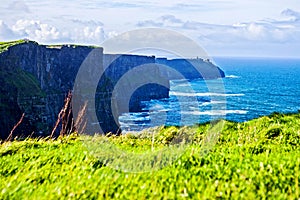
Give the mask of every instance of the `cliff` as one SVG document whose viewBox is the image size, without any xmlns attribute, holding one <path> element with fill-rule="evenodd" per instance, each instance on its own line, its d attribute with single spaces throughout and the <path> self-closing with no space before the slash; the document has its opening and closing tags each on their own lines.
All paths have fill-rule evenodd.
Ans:
<svg viewBox="0 0 300 200">
<path fill-rule="evenodd" d="M 101 127 L 104 132 L 109 132 L 118 133 L 120 125 L 119 125 L 117 117 L 126 112 L 136 112 L 141 111 L 141 101 L 146 101 L 152 99 L 168 98 L 169 94 L 169 80 L 161 75 L 158 67 L 155 63 L 155 57 L 146 56 L 130 55 L 104 54 L 103 57 L 104 74 L 100 79 L 97 89 L 95 101 L 97 118 L 101 124 Z M 145 66 L 143 71 L 140 70 Z M 106 111 L 105 115 L 101 114 Z M 107 120 L 109 119 L 116 119 L 114 120 Z M 106 101 L 102 99 L 107 99 Z"/>
<path fill-rule="evenodd" d="M 162 78 L 166 87 L 155 85 L 145 85 L 138 88 L 133 88 L 132 81 L 129 79 L 122 84 L 122 89 L 116 94 L 119 98 L 116 102 L 117 113 L 112 113 L 111 102 L 114 88 L 119 79 L 125 74 L 137 66 L 150 63 L 154 64 L 156 60 L 152 57 L 129 55 L 105 55 L 103 58 L 103 49 L 99 47 L 94 47 L 71 45 L 55 45 L 49 46 L 30 41 L 21 41 L 16 44 L 6 45 L 4 50 L 0 54 L 0 66 L 1 72 L 0 76 L 1 90 L 0 112 L 1 138 L 6 138 L 9 132 L 20 117 L 23 112 L 25 112 L 25 120 L 16 132 L 26 135 L 33 133 L 38 136 L 47 135 L 52 128 L 63 105 L 64 99 L 68 91 L 73 89 L 75 80 L 79 69 L 91 52 L 97 50 L 97 58 L 90 64 L 101 68 L 104 64 L 108 65 L 103 77 L 98 77 L 96 72 L 89 72 L 84 78 L 87 87 L 93 78 L 100 80 L 97 89 L 96 94 L 88 94 L 90 98 L 95 98 L 95 103 L 97 118 L 104 132 L 110 132 L 117 133 L 120 131 L 118 122 L 115 118 L 124 111 L 138 111 L 139 107 L 140 101 L 156 98 L 163 98 L 168 97 L 168 80 L 161 77 L 158 68 L 149 71 L 152 76 Z M 139 74 L 138 79 L 145 79 L 148 75 Z M 137 89 L 132 96 L 128 96 L 133 89 Z M 130 98 L 127 105 L 123 105 L 126 98 Z"/>
<path fill-rule="evenodd" d="M 183 78 L 189 79 L 200 78 L 215 78 L 224 77 L 224 72 L 210 62 L 199 59 L 158 59 L 153 56 L 103 54 L 103 49 L 98 47 L 71 45 L 40 45 L 36 42 L 21 40 L 16 42 L 0 43 L 0 115 L 0 138 L 4 139 L 23 113 L 25 113 L 25 118 L 21 125 L 16 131 L 24 135 L 31 135 L 44 136 L 49 134 L 63 105 L 65 97 L 68 91 L 73 90 L 76 78 L 80 73 L 82 78 L 80 95 L 92 105 L 88 109 L 96 109 L 96 116 L 91 118 L 89 123 L 99 123 L 104 133 L 110 132 L 119 134 L 120 130 L 117 117 L 124 112 L 136 112 L 141 110 L 141 101 L 146 101 L 152 99 L 167 98 L 169 94 L 169 80 Z M 87 63 L 92 67 L 84 72 L 79 71 Z M 178 72 L 174 73 L 161 66 L 166 66 Z M 90 91 L 90 86 L 97 88 L 95 92 Z M 85 102 L 80 100 L 79 105 Z M 93 56 L 92 60 L 86 59 Z M 184 75 L 178 77 L 178 73 Z M 96 85 L 92 84 L 96 81 Z"/>
<path fill-rule="evenodd" d="M 178 73 L 174 73 L 174 71 L 163 68 L 161 68 L 161 74 L 169 78 L 170 80 L 175 79 L 196 79 L 200 78 L 207 79 L 212 79 L 221 78 L 225 77 L 225 73 L 218 67 L 212 63 L 208 60 L 204 60 L 200 58 L 192 59 L 172 59 L 170 60 L 166 58 L 156 58 L 156 63 L 170 67 L 170 68 L 175 70 Z"/>
<path fill-rule="evenodd" d="M 1 114 L 0 118 L 1 128 L 1 138 L 4 138 L 22 113 L 25 112 L 25 120 L 29 123 L 23 123 L 16 132 L 21 132 L 27 135 L 33 133 L 40 135 L 47 135 L 52 127 L 63 104 L 65 96 L 69 90 L 72 90 L 74 81 L 78 70 L 81 64 L 86 57 L 93 49 L 89 47 L 70 45 L 52 46 L 40 45 L 35 42 L 28 41 L 24 41 L 9 47 L 0 54 L 1 84 L 3 87 L 1 93 Z"/>
</svg>

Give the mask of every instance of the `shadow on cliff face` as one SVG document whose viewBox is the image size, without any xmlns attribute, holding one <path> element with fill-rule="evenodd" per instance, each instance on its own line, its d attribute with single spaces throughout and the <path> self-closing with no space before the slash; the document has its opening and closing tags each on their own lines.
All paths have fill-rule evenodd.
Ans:
<svg viewBox="0 0 300 200">
<path fill-rule="evenodd" d="M 25 117 L 15 131 L 19 137 L 34 136 L 38 136 L 41 130 L 47 131 L 48 127 L 46 123 L 43 123 L 43 121 L 40 117 L 39 109 L 43 104 L 44 94 L 42 90 L 41 90 L 37 81 L 32 74 L 24 71 L 19 68 L 12 68 L 10 69 L 5 69 L 0 72 L 0 101 L 0 125 L 1 129 L 0 134 L 2 140 L 6 139 L 9 133 L 13 127 L 18 121 L 23 113 L 25 113 Z"/>
<path fill-rule="evenodd" d="M 0 124 L 1 129 L 0 136 L 0 140 L 4 140 L 7 139 L 10 132 L 13 128 L 13 127 L 18 121 L 21 117 L 20 113 L 22 113 L 22 112 L 14 102 L 13 102 L 6 104 L 2 104 L 1 107 L 4 106 L 7 108 L 1 108 L 0 111 L 0 115 L 6 117 L 1 117 Z M 26 117 L 22 120 L 22 123 L 16 128 L 12 137 L 13 138 L 17 137 L 22 138 L 27 137 L 29 136 L 34 137 L 38 136 L 36 128 L 31 124 L 30 120 Z"/>
<path fill-rule="evenodd" d="M 137 112 L 142 111 L 141 102 L 153 99 L 167 98 L 169 95 L 169 81 L 167 77 L 163 77 L 160 72 L 158 67 L 155 62 L 155 57 L 151 56 L 125 55 L 105 55 L 103 57 L 105 70 L 100 79 L 97 86 L 95 98 L 96 115 L 102 132 L 107 133 L 120 134 L 121 132 L 120 126 L 118 118 L 122 113 L 131 112 Z"/>
<path fill-rule="evenodd" d="M 6 139 L 11 129 L 19 119 L 23 112 L 25 117 L 22 123 L 15 131 L 17 135 L 27 136 L 31 135 L 36 136 L 49 136 L 52 129 L 59 113 L 63 105 L 65 96 L 68 92 L 73 89 L 74 81 L 79 68 L 82 63 L 87 56 L 95 47 L 89 47 L 70 45 L 59 45 L 53 46 L 39 45 L 38 43 L 24 40 L 10 46 L 4 51 L 0 53 L 0 81 L 1 85 L 0 92 L 0 108 L 1 138 Z"/>
</svg>

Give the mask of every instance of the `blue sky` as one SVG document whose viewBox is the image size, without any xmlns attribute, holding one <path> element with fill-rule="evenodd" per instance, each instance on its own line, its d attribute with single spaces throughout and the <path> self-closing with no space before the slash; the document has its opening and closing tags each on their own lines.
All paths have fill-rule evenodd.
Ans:
<svg viewBox="0 0 300 200">
<path fill-rule="evenodd" d="M 10 40 L 22 38 L 28 38 L 43 43 L 74 43 L 99 45 L 105 40 L 123 32 L 139 28 L 152 27 L 166 28 L 177 31 L 191 38 L 204 48 L 212 56 L 251 56 L 274 57 L 300 57 L 300 0 L 274 0 L 270 1 L 246 0 L 209 0 L 205 1 L 193 0 L 188 1 L 178 0 L 144 0 L 132 0 L 128 1 L 114 0 L 107 1 L 97 0 L 74 1 L 64 0 L 53 0 L 49 1 L 33 0 L 2 0 L 0 7 L 0 40 Z"/>
</svg>

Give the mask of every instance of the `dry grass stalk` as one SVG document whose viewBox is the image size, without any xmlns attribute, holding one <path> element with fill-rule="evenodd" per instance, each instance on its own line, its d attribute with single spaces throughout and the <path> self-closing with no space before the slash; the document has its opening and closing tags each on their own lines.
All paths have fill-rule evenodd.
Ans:
<svg viewBox="0 0 300 200">
<path fill-rule="evenodd" d="M 51 139 L 54 135 L 58 127 L 60 122 L 62 122 L 62 128 L 60 132 L 60 136 L 63 136 L 69 134 L 75 130 L 73 125 L 75 124 L 73 122 L 72 107 L 71 103 L 72 99 L 72 94 L 73 93 L 69 92 L 65 100 L 65 102 L 64 106 L 58 115 L 58 118 L 50 136 Z"/>
<path fill-rule="evenodd" d="M 86 101 L 78 113 L 78 115 L 75 122 L 74 126 L 75 128 L 77 133 L 79 134 L 83 133 L 83 132 L 85 129 L 87 124 L 87 120 L 85 116 L 87 108 L 87 106 L 88 102 Z"/>
<path fill-rule="evenodd" d="M 17 123 L 18 124 L 15 124 L 13 128 L 10 132 L 9 136 L 7 137 L 6 141 L 10 141 L 12 139 L 13 133 L 17 127 L 21 124 L 24 118 L 25 114 L 26 113 L 23 113 L 20 119 Z"/>
</svg>

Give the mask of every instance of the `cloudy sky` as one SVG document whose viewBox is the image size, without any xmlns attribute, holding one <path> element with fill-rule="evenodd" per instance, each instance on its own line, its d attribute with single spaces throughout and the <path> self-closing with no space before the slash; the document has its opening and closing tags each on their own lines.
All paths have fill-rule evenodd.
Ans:
<svg viewBox="0 0 300 200">
<path fill-rule="evenodd" d="M 105 1 L 101 0 L 50 0 L 1 0 L 0 11 L 0 41 L 26 38 L 46 44 L 53 43 L 74 43 L 99 45 L 105 40 L 121 33 L 138 28 L 156 27 L 174 30 L 187 36 L 194 40 L 200 45 L 212 56 L 249 56 L 272 57 L 300 57 L 300 0 L 275 0 L 269 1 L 247 0 L 190 0 L 186 1 L 180 0 L 130 0 L 126 1 L 118 0 Z"/>
</svg>

